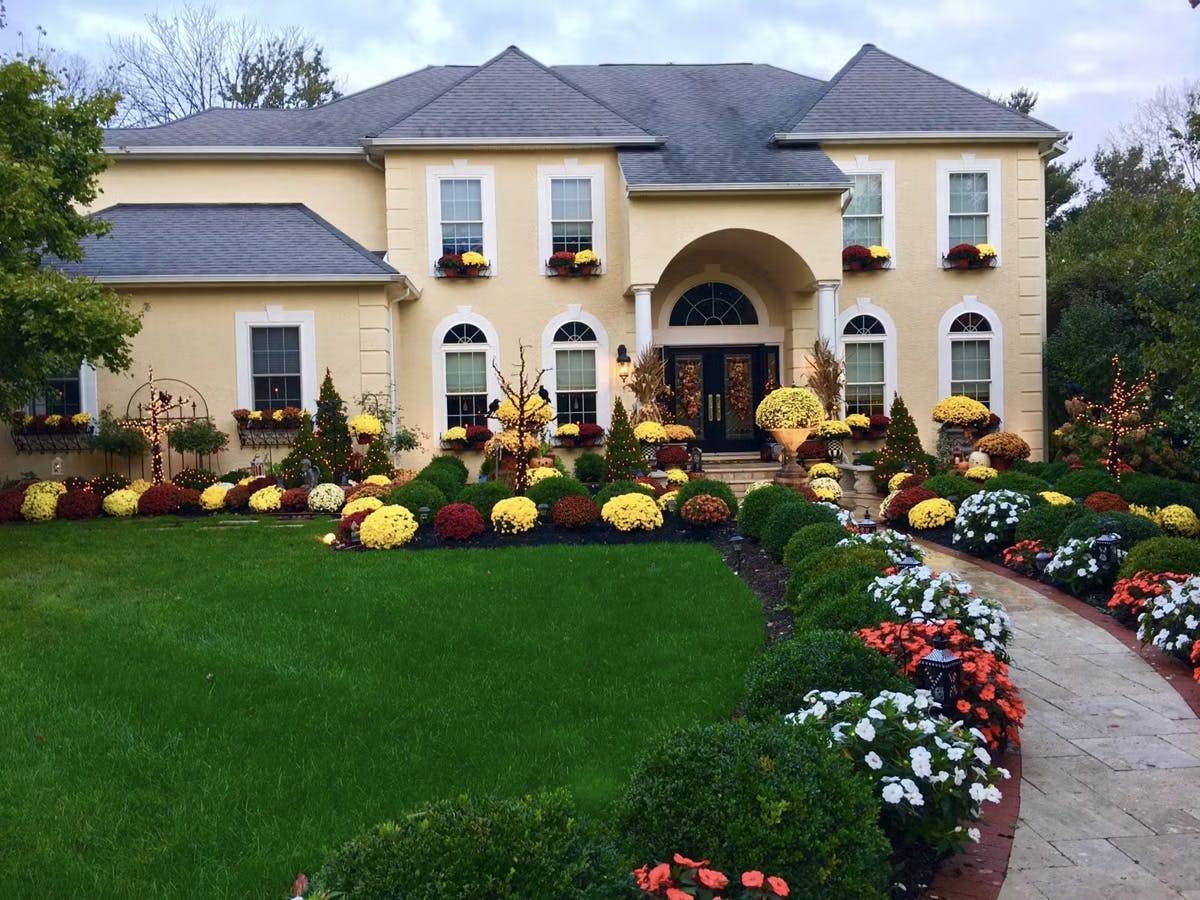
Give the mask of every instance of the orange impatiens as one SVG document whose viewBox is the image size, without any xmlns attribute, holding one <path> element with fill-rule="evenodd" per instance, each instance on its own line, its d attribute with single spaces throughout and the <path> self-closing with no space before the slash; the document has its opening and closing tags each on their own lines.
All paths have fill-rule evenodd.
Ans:
<svg viewBox="0 0 1200 900">
<path fill-rule="evenodd" d="M 727 900 L 758 900 L 775 897 L 789 897 L 790 887 L 783 878 L 754 870 L 743 872 L 739 880 L 743 889 L 740 893 L 715 893 L 730 888 L 730 879 L 721 872 L 709 867 L 710 860 L 693 860 L 676 852 L 673 856 L 674 865 L 663 862 L 652 867 L 644 865 L 632 872 L 639 888 L 646 896 L 663 897 L 667 900 L 719 900 L 723 897 Z"/>
</svg>

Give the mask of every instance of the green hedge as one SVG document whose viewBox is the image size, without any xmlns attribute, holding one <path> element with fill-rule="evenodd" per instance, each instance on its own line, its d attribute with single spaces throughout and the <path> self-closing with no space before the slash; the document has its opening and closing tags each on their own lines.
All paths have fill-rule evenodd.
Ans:
<svg viewBox="0 0 1200 900">
<path fill-rule="evenodd" d="M 738 514 L 737 520 L 739 532 L 746 537 L 756 541 L 760 540 L 762 531 L 771 512 L 779 505 L 797 499 L 798 495 L 790 489 L 781 485 L 772 484 L 750 491 L 743 497 Z"/>
<path fill-rule="evenodd" d="M 1078 504 L 1056 504 L 1044 503 L 1035 506 L 1020 513 L 1014 535 L 1014 541 L 1039 540 L 1050 550 L 1066 541 L 1061 537 L 1063 532 L 1068 526 L 1081 520 L 1095 519 L 1097 517 L 1088 508 Z"/>
<path fill-rule="evenodd" d="M 804 526 L 795 532 L 788 541 L 783 554 L 783 563 L 793 570 L 805 556 L 815 551 L 833 546 L 850 536 L 846 529 L 838 523 L 822 522 Z"/>
<path fill-rule="evenodd" d="M 466 485 L 460 491 L 456 500 L 462 503 L 467 503 L 475 507 L 480 513 L 486 522 L 490 521 L 492 509 L 497 502 L 513 496 L 513 489 L 507 484 L 500 481 L 486 481 Z"/>
<path fill-rule="evenodd" d="M 1140 570 L 1155 573 L 1169 572 L 1192 575 L 1200 574 L 1200 541 L 1189 538 L 1164 536 L 1151 538 L 1135 545 L 1131 550 L 1121 566 L 1119 573 L 1119 578 L 1128 578 Z"/>
<path fill-rule="evenodd" d="M 556 502 L 566 496 L 582 496 L 591 499 L 591 491 L 580 481 L 571 477 L 562 476 L 546 478 L 526 490 L 526 496 L 536 504 L 545 504 L 552 509 Z"/>
<path fill-rule="evenodd" d="M 998 475 L 985 481 L 982 489 L 987 491 L 1006 490 L 1012 490 L 1034 496 L 1049 489 L 1049 484 L 1044 480 L 1033 475 L 1016 471 L 1010 471 Z"/>
<path fill-rule="evenodd" d="M 1092 467 L 1069 472 L 1058 479 L 1053 483 L 1053 490 L 1075 499 L 1082 499 L 1098 491 L 1116 492 L 1117 483 L 1107 471 Z"/>
<path fill-rule="evenodd" d="M 961 500 L 981 489 L 976 482 L 958 475 L 945 473 L 938 475 L 932 476 L 924 481 L 921 486 L 944 498 L 955 497 Z"/>
<path fill-rule="evenodd" d="M 397 488 L 390 493 L 384 501 L 388 504 L 396 504 L 404 507 L 419 519 L 421 507 L 427 507 L 430 520 L 448 501 L 444 493 L 437 485 L 426 479 L 418 477 Z"/>
<path fill-rule="evenodd" d="M 761 534 L 761 544 L 775 560 L 782 560 L 785 548 L 792 535 L 802 527 L 823 522 L 837 523 L 836 513 L 829 507 L 809 502 L 801 498 L 775 506 L 768 516 Z"/>
<path fill-rule="evenodd" d="M 1059 539 L 1060 545 L 1071 539 L 1080 539 L 1099 536 L 1108 533 L 1115 533 L 1122 538 L 1121 545 L 1122 549 L 1128 550 L 1138 543 L 1152 538 L 1162 536 L 1162 529 L 1151 520 L 1129 513 L 1113 511 L 1084 517 L 1079 517 L 1064 528 Z"/>
<path fill-rule="evenodd" d="M 871 565 L 854 565 L 832 571 L 809 574 L 807 579 L 796 572 L 788 582 L 788 602 L 795 615 L 795 626 L 798 631 L 809 629 L 824 629 L 851 631 L 874 626 L 884 621 L 895 621 L 898 617 L 887 604 L 871 599 L 867 593 L 868 586 L 881 574 L 879 568 Z"/>
</svg>

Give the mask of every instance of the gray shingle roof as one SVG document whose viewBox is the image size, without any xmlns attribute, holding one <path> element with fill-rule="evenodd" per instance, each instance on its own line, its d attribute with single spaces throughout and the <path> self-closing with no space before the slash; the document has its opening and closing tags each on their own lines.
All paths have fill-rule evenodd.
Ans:
<svg viewBox="0 0 1200 900">
<path fill-rule="evenodd" d="M 519 138 L 588 138 L 646 140 L 653 136 L 518 49 L 510 47 L 419 108 L 405 116 L 377 135 L 381 142 L 444 139 Z"/>
<path fill-rule="evenodd" d="M 1057 130 L 1041 121 L 1012 109 L 867 44 L 831 79 L 814 101 L 780 131 L 808 135 L 823 135 L 853 133 L 1027 133 L 1031 136 L 1056 136 Z"/>
<path fill-rule="evenodd" d="M 46 264 L 72 275 L 88 276 L 107 281 L 155 279 L 277 278 L 290 281 L 315 280 L 391 281 L 401 277 L 395 269 L 302 204 L 234 204 L 119 204 L 97 212 L 93 216 L 111 222 L 110 234 L 83 240 L 84 258 L 78 263 L 46 258 Z"/>
</svg>

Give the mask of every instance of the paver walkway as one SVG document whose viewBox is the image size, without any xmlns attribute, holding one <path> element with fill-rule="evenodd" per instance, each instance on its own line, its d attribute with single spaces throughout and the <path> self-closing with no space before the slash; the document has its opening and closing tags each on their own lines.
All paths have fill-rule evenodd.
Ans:
<svg viewBox="0 0 1200 900">
<path fill-rule="evenodd" d="M 1028 709 L 1022 736 L 1022 773 L 1019 820 L 1000 900 L 1119 900 L 1200 899 L 1200 720 L 1163 676 L 1113 635 L 1026 585 L 969 562 L 930 549 L 926 562 L 937 571 L 951 571 L 970 581 L 978 594 L 1002 599 L 1014 621 L 1011 673 Z"/>
</svg>

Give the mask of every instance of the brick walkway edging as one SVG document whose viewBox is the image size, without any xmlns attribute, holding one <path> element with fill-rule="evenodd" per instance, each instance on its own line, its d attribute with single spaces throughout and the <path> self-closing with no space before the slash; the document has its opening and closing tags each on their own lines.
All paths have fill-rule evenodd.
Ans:
<svg viewBox="0 0 1200 900">
<path fill-rule="evenodd" d="M 1000 763 L 1010 770 L 1012 777 L 999 805 L 990 811 L 981 826 L 981 842 L 961 856 L 948 859 L 925 897 L 929 900 L 996 900 L 1004 883 L 1012 848 L 1016 821 L 1019 814 L 1021 769 L 1019 747 L 1008 751 Z M 1104 630 L 1143 660 L 1173 688 L 1196 715 L 1200 718 L 1200 684 L 1193 679 L 1191 668 L 1183 662 L 1139 641 L 1134 630 L 1127 628 L 1103 612 L 1072 596 L 1036 581 L 1024 578 L 1006 568 L 955 549 L 918 540 L 917 543 L 948 556 L 968 562 L 985 570 L 1021 584 Z"/>
</svg>

